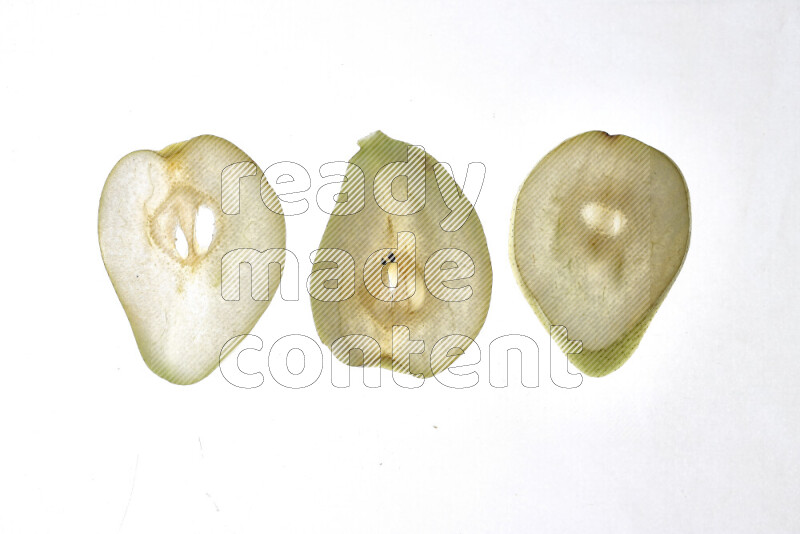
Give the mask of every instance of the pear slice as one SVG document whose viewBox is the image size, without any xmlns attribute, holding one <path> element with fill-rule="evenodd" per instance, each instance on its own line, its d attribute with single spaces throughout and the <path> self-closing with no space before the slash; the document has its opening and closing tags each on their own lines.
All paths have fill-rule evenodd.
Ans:
<svg viewBox="0 0 800 534">
<path fill-rule="evenodd" d="M 146 150 L 133 152 L 120 160 L 112 170 L 105 184 L 100 201 L 98 230 L 101 253 L 110 278 L 129 320 L 142 357 L 151 370 L 164 379 L 177 384 L 192 384 L 207 376 L 235 346 L 226 342 L 251 330 L 269 304 L 269 299 L 254 300 L 249 289 L 257 284 L 244 275 L 241 280 L 242 297 L 238 300 L 224 300 L 221 288 L 223 255 L 239 249 L 280 249 L 281 262 L 285 245 L 285 224 L 278 199 L 248 156 L 227 140 L 207 135 L 169 146 L 159 152 Z M 238 181 L 239 214 L 223 214 L 221 199 L 221 172 L 227 167 L 237 163 L 252 171 L 239 173 L 249 176 Z M 226 278 L 236 284 L 238 262 Z M 278 285 L 273 283 L 268 291 L 270 299 Z"/>
<path fill-rule="evenodd" d="M 590 376 L 603 376 L 619 368 L 632 354 L 680 270 L 688 249 L 690 233 L 690 211 L 688 191 L 683 176 L 675 164 L 663 153 L 630 137 L 591 131 L 566 140 L 542 159 L 523 184 L 516 198 L 512 213 L 510 247 L 511 264 L 525 296 L 544 325 L 566 327 L 551 330 L 557 343 L 579 370 Z"/>
<path fill-rule="evenodd" d="M 492 284 L 492 271 L 486 239 L 477 213 L 447 170 L 423 150 L 376 132 L 359 141 L 360 150 L 349 162 L 344 181 L 320 243 L 309 280 L 313 316 L 319 337 L 340 361 L 355 366 L 377 366 L 428 378 L 449 366 L 468 347 L 483 325 L 488 311 Z"/>
</svg>

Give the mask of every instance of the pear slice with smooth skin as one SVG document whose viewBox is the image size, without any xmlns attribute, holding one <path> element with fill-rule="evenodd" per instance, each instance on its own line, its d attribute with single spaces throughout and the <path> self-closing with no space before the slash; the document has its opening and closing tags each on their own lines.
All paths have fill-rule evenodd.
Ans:
<svg viewBox="0 0 800 534">
<path fill-rule="evenodd" d="M 575 366 L 589 376 L 603 376 L 617 369 L 631 356 L 681 268 L 688 249 L 690 233 L 690 211 L 688 190 L 681 172 L 667 156 L 655 149 L 630 137 L 591 131 L 566 140 L 542 159 L 522 185 L 512 211 L 510 253 L 513 270 L 525 296 L 544 325 L 549 328 L 559 325 L 567 328 L 553 329 L 553 337 Z"/>
<path fill-rule="evenodd" d="M 184 142 L 171 145 L 159 152 L 144 150 L 131 153 L 120 160 L 111 172 L 105 184 L 100 201 L 98 230 L 101 253 L 110 278 L 129 320 L 142 357 L 151 370 L 164 379 L 177 384 L 191 384 L 207 376 L 236 345 L 228 340 L 249 332 L 270 303 L 278 284 L 270 284 L 269 299 L 255 300 L 251 297 L 251 280 L 246 276 L 241 277 L 240 300 L 224 300 L 221 288 L 223 255 L 239 249 L 280 249 L 281 262 L 285 245 L 285 223 L 277 197 L 249 157 L 230 142 L 217 137 L 205 135 Z M 234 164 L 252 171 L 240 173 L 250 175 L 234 182 L 234 191 L 238 183 L 239 213 L 232 215 L 222 213 L 222 170 Z M 237 262 L 226 274 L 235 285 L 239 266 Z M 212 236 L 200 235 L 203 227 L 209 232 L 213 223 Z"/>
<path fill-rule="evenodd" d="M 380 366 L 400 372 L 429 377 L 449 366 L 471 343 L 482 327 L 488 311 L 492 284 L 492 271 L 486 239 L 477 213 L 446 169 L 422 149 L 375 132 L 359 141 L 360 150 L 349 162 L 345 179 L 316 254 L 309 283 L 314 321 L 319 337 L 339 360 L 354 366 Z"/>
</svg>

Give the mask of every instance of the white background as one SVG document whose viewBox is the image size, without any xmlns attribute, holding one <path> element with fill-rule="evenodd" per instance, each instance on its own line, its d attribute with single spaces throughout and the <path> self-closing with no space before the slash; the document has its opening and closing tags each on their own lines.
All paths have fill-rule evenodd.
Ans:
<svg viewBox="0 0 800 534">
<path fill-rule="evenodd" d="M 800 530 L 800 396 L 797 345 L 798 176 L 800 137 L 800 6 L 794 2 L 390 2 L 373 0 L 310 5 L 300 2 L 3 2 L 0 6 L 0 140 L 3 168 L 3 363 L 0 372 L 0 532 L 531 532 L 787 532 Z M 424 147 L 462 177 L 469 161 L 484 161 L 488 176 L 477 207 L 488 239 L 495 277 L 490 313 L 477 342 L 483 351 L 477 387 L 452 391 L 431 380 L 418 390 L 401 389 L 385 373 L 381 389 L 366 389 L 356 374 L 349 389 L 333 388 L 328 360 L 319 382 L 304 390 L 285 389 L 272 380 L 249 392 L 229 385 L 218 372 L 196 385 L 179 388 L 146 369 L 101 260 L 97 239 L 97 207 L 104 180 L 118 159 L 135 149 L 155 149 L 208 132 L 229 139 L 263 166 L 282 160 L 301 162 L 317 180 L 320 163 L 351 158 L 358 139 L 375 130 Z M 632 359 L 618 372 L 568 391 L 548 381 L 548 338 L 512 278 L 507 251 L 509 215 L 516 190 L 539 159 L 565 138 L 594 128 L 633 136 L 668 154 L 682 168 L 692 197 L 693 235 L 684 268 Z M 489 341 L 511 332 L 532 336 L 541 347 L 542 385 L 527 390 L 513 371 L 507 389 L 491 388 L 486 373 Z M 267 346 L 289 332 L 316 337 L 307 294 L 297 302 L 274 301 L 254 330 Z M 309 274 L 308 253 L 317 246 L 328 217 L 316 209 L 287 221 L 288 246 L 301 260 L 301 281 Z M 255 362 L 266 371 L 266 352 Z"/>
</svg>

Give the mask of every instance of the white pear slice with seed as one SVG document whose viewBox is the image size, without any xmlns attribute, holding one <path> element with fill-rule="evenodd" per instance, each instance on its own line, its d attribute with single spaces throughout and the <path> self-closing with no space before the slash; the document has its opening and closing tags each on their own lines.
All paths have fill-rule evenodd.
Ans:
<svg viewBox="0 0 800 534">
<path fill-rule="evenodd" d="M 228 340 L 249 332 L 270 303 L 278 284 L 269 286 L 269 299 L 253 300 L 249 276 L 242 276 L 240 300 L 224 300 L 221 292 L 222 258 L 227 252 L 239 249 L 283 249 L 285 245 L 285 224 L 277 196 L 265 181 L 260 180 L 261 173 L 246 154 L 224 139 L 206 135 L 169 146 L 159 152 L 144 150 L 131 153 L 120 160 L 108 176 L 100 201 L 98 230 L 101 253 L 110 278 L 129 320 L 142 357 L 151 370 L 164 379 L 177 384 L 192 384 L 207 376 L 236 345 Z M 239 182 L 239 213 L 234 215 L 223 214 L 221 200 L 221 172 L 236 162 L 255 170 Z"/>
<path fill-rule="evenodd" d="M 492 287 L 492 271 L 486 239 L 478 215 L 450 174 L 422 149 L 376 132 L 359 141 L 360 151 L 350 160 L 343 184 L 322 239 L 309 282 L 312 299 L 312 311 L 318 335 L 338 359 L 350 365 L 379 366 L 400 372 L 429 377 L 451 365 L 479 333 L 487 315 Z M 411 201 L 413 192 L 424 189 L 424 207 Z M 339 296 L 325 297 L 332 287 L 338 287 Z M 395 205 L 388 212 L 380 206 Z"/>
<path fill-rule="evenodd" d="M 632 354 L 680 270 L 688 249 L 690 232 L 690 212 L 688 191 L 683 176 L 675 164 L 663 153 L 630 137 L 593 131 L 568 139 L 543 158 L 520 188 L 512 213 L 510 247 L 511 264 L 524 294 L 545 327 L 564 326 L 553 330 L 553 337 L 577 368 L 590 376 L 603 376 L 619 368 Z"/>
</svg>

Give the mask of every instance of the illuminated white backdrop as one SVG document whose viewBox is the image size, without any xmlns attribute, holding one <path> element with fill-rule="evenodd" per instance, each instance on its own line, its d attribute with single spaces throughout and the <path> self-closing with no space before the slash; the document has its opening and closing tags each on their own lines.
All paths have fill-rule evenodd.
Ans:
<svg viewBox="0 0 800 534">
<path fill-rule="evenodd" d="M 0 376 L 3 438 L 0 442 L 0 531 L 7 532 L 356 532 L 785 532 L 800 530 L 796 507 L 800 494 L 800 389 L 796 384 L 798 220 L 800 6 L 793 2 L 334 2 L 229 2 L 6 2 L 0 9 L 0 131 L 6 192 L 3 198 L 4 364 Z M 308 298 L 273 302 L 254 330 L 266 349 L 247 358 L 268 377 L 262 387 L 242 391 L 216 373 L 192 387 L 173 386 L 147 370 L 102 263 L 97 240 L 97 208 L 104 180 L 119 158 L 136 149 L 155 149 L 208 132 L 226 138 L 247 152 L 262 168 L 279 161 L 298 161 L 312 173 L 311 210 L 287 220 L 287 247 L 299 257 L 301 285 L 328 218 L 314 203 L 320 164 L 352 157 L 358 139 L 376 130 L 425 148 L 463 178 L 468 162 L 484 162 L 487 177 L 476 208 L 485 228 L 495 276 L 489 317 L 476 341 L 482 352 L 478 386 L 452 390 L 429 379 L 421 389 L 404 390 L 384 371 L 381 388 L 367 388 L 354 373 L 351 388 L 334 388 L 327 355 L 320 381 L 302 390 L 284 388 L 269 377 L 265 354 L 276 339 L 292 333 L 317 339 Z M 622 369 L 602 379 L 585 378 L 578 389 L 561 389 L 549 380 L 548 336 L 514 282 L 507 252 L 512 199 L 538 159 L 569 136 L 596 129 L 633 136 L 671 156 L 686 177 L 692 204 L 692 237 L 686 264 L 635 354 Z M 530 335 L 540 346 L 540 387 L 524 388 L 512 364 L 508 388 L 493 388 L 488 377 L 488 343 L 505 334 Z"/>
</svg>

